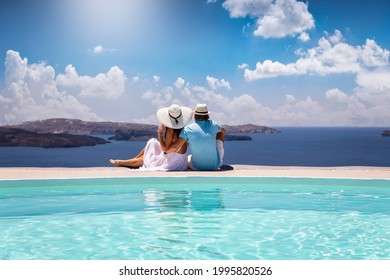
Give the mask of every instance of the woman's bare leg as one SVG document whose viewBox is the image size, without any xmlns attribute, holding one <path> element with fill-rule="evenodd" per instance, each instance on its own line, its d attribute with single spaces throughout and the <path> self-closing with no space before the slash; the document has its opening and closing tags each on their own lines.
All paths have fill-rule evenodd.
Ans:
<svg viewBox="0 0 390 280">
<path fill-rule="evenodd" d="M 138 168 L 142 166 L 143 164 L 143 156 L 139 156 L 141 157 L 124 160 L 116 160 L 112 159 L 108 160 L 115 166 L 120 167 L 125 167 Z"/>
<path fill-rule="evenodd" d="M 139 158 L 142 157 L 143 159 L 145 148 L 143 148 L 140 152 L 135 158 Z"/>
<path fill-rule="evenodd" d="M 111 159 L 109 160 L 114 166 L 119 167 L 127 167 L 138 168 L 142 166 L 143 164 L 144 149 L 142 149 L 140 153 L 135 157 L 130 159 L 125 160 L 121 160 L 115 159 L 117 160 Z"/>
</svg>

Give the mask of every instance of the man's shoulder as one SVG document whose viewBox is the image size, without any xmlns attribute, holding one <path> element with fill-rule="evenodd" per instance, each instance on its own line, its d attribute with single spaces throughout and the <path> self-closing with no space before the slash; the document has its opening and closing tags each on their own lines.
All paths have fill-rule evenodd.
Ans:
<svg viewBox="0 0 390 280">
<path fill-rule="evenodd" d="M 213 124 L 216 125 L 221 125 L 216 121 L 212 120 L 208 120 Z"/>
<path fill-rule="evenodd" d="M 183 130 L 190 130 L 194 128 L 200 126 L 195 122 L 190 124 L 189 124 L 184 127 Z"/>
<path fill-rule="evenodd" d="M 221 125 L 217 122 L 213 120 L 210 120 L 211 125 L 220 129 L 222 128 L 222 125 Z"/>
<path fill-rule="evenodd" d="M 198 126 L 198 123 L 196 122 L 192 122 L 194 123 L 191 123 L 185 126 L 186 127 L 191 127 Z"/>
</svg>

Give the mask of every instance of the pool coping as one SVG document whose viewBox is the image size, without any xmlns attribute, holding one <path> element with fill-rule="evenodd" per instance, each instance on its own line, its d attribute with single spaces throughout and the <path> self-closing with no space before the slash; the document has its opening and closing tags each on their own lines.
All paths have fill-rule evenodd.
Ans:
<svg viewBox="0 0 390 280">
<path fill-rule="evenodd" d="M 274 177 L 309 178 L 335 178 L 358 179 L 379 179 L 390 180 L 390 167 L 352 166 L 318 167 L 296 166 L 270 166 L 248 165 L 233 165 L 225 167 L 223 170 L 215 171 L 179 171 L 175 172 L 147 171 L 134 171 L 126 168 L 110 167 L 65 168 L 59 167 L 44 168 L 26 167 L 8 167 L 0 168 L 0 180 L 49 179 L 88 178 L 118 178 L 141 177 Z"/>
</svg>

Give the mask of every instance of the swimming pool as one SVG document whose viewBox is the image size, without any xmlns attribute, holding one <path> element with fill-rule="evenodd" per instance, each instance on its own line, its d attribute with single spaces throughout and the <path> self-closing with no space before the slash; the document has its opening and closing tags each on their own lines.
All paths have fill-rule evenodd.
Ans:
<svg viewBox="0 0 390 280">
<path fill-rule="evenodd" d="M 68 179 L 0 181 L 0 259 L 78 259 L 127 259 L 131 260 L 154 259 L 186 259 L 217 260 L 234 259 L 238 260 L 253 259 L 283 260 L 334 259 L 390 259 L 390 180 L 381 180 L 236 177 L 232 178 L 210 177 L 160 177 L 156 178 Z"/>
</svg>

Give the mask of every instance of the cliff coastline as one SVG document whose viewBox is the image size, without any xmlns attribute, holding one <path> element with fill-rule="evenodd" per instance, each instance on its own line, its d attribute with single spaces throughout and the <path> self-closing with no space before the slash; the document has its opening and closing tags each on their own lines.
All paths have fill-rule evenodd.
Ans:
<svg viewBox="0 0 390 280">
<path fill-rule="evenodd" d="M 90 135 L 111 135 L 107 140 L 122 141 L 144 141 L 157 136 L 157 126 L 148 124 L 127 123 L 117 122 L 91 122 L 74 119 L 57 118 L 38 121 L 27 122 L 17 125 L 0 127 L 0 146 L 17 146 L 40 147 L 50 148 L 63 147 L 69 147 L 92 146 L 99 144 L 105 144 L 110 142 L 100 137 L 95 137 Z M 249 141 L 253 139 L 247 134 L 258 133 L 278 133 L 281 131 L 269 127 L 250 124 L 233 126 L 224 125 L 227 131 L 225 138 L 226 141 Z"/>
</svg>

